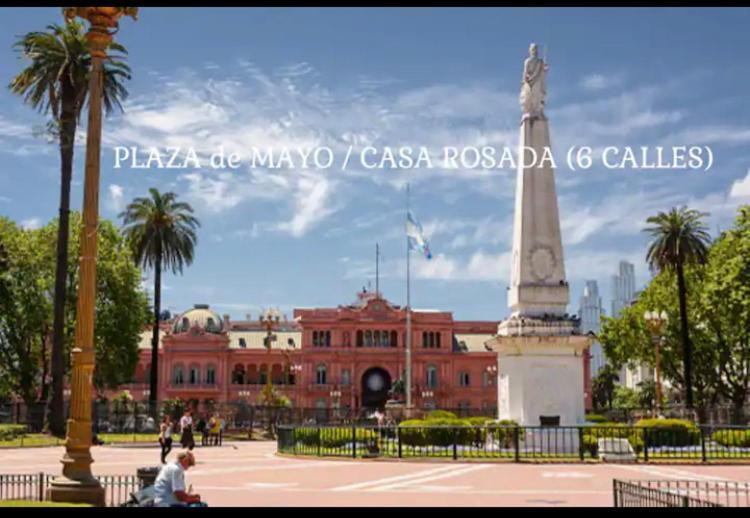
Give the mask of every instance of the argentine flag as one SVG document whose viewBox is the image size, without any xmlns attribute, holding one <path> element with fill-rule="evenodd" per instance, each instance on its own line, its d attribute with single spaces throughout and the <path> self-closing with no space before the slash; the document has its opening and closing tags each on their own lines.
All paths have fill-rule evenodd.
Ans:
<svg viewBox="0 0 750 518">
<path fill-rule="evenodd" d="M 422 226 L 410 212 L 408 212 L 406 226 L 406 232 L 410 249 L 418 252 L 423 255 L 428 260 L 432 258 L 429 246 L 423 234 Z"/>
</svg>

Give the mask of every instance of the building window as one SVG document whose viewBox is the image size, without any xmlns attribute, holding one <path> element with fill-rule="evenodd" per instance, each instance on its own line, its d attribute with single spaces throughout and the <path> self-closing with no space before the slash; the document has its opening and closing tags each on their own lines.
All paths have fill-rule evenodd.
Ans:
<svg viewBox="0 0 750 518">
<path fill-rule="evenodd" d="M 268 367 L 265 365 L 261 365 L 259 373 L 259 384 L 263 385 L 267 384 L 268 380 Z"/>
<path fill-rule="evenodd" d="M 316 384 L 321 385 L 325 385 L 327 382 L 327 369 L 324 363 L 317 366 L 316 373 Z"/>
<path fill-rule="evenodd" d="M 482 377 L 482 383 L 483 387 L 488 387 L 492 385 L 491 377 L 490 376 L 489 372 L 485 371 L 484 370 Z"/>
<path fill-rule="evenodd" d="M 359 329 L 356 333 L 356 347 L 363 347 L 364 343 L 363 335 L 363 331 Z"/>
<path fill-rule="evenodd" d="M 462 387 L 469 387 L 470 385 L 470 377 L 468 372 L 459 372 L 459 386 Z"/>
<path fill-rule="evenodd" d="M 178 365 L 174 367 L 173 376 L 173 384 L 176 385 L 183 385 L 184 383 L 184 373 L 182 365 Z"/>
<path fill-rule="evenodd" d="M 398 345 L 398 333 L 395 331 L 391 331 L 390 334 L 390 346 L 393 347 L 397 347 Z"/>
<path fill-rule="evenodd" d="M 214 385 L 216 382 L 216 373 L 215 366 L 213 365 L 209 365 L 206 370 L 206 372 L 205 381 L 206 385 Z"/>
<path fill-rule="evenodd" d="M 345 369 L 342 371 L 341 380 L 341 384 L 345 386 L 347 386 L 351 384 L 351 373 L 349 369 Z"/>
<path fill-rule="evenodd" d="M 247 346 L 246 339 L 244 338 L 239 338 L 239 347 L 242 348 L 246 348 Z"/>
<path fill-rule="evenodd" d="M 368 330 L 369 331 L 365 331 L 365 336 L 364 343 L 365 347 L 372 347 L 373 343 L 372 331 Z"/>
<path fill-rule="evenodd" d="M 440 348 L 441 346 L 441 333 L 437 332 L 433 334 L 436 336 L 435 337 L 434 342 L 435 340 L 435 346 L 436 348 Z"/>
<path fill-rule="evenodd" d="M 318 331 L 313 331 L 312 334 L 312 341 L 313 347 L 318 347 L 319 345 L 319 340 Z"/>
<path fill-rule="evenodd" d="M 232 377 L 232 383 L 235 384 L 240 384 L 240 385 L 245 383 L 245 369 L 243 365 L 236 365 L 233 370 Z"/>
<path fill-rule="evenodd" d="M 350 334 L 348 331 L 344 331 L 342 335 L 342 340 L 344 348 L 345 347 L 351 347 Z"/>
<path fill-rule="evenodd" d="M 440 348 L 441 344 L 440 332 L 428 332 L 426 331 L 422 333 L 423 348 Z"/>
<path fill-rule="evenodd" d="M 192 385 L 196 385 L 200 383 L 200 368 L 195 365 L 190 367 L 189 372 L 189 384 Z"/>
<path fill-rule="evenodd" d="M 437 369 L 434 365 L 429 365 L 426 369 L 426 378 L 425 383 L 428 388 L 437 388 L 438 384 L 438 374 Z"/>
</svg>

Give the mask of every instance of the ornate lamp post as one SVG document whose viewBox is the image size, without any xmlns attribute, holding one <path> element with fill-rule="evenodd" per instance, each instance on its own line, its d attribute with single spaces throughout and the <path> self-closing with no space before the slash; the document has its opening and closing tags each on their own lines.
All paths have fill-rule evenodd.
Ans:
<svg viewBox="0 0 750 518">
<path fill-rule="evenodd" d="M 424 403 L 425 409 L 427 406 L 427 400 L 431 400 L 434 396 L 434 392 L 430 390 L 424 390 L 421 392 L 421 396 Z"/>
<path fill-rule="evenodd" d="M 656 415 L 661 415 L 661 410 L 662 394 L 660 368 L 660 349 L 664 342 L 665 338 L 663 331 L 668 320 L 668 316 L 665 310 L 660 313 L 658 311 L 645 311 L 644 318 L 651 334 L 653 343 L 655 348 L 655 372 L 656 402 L 655 409 Z"/>
<path fill-rule="evenodd" d="M 62 476 L 53 480 L 47 494 L 50 501 L 82 502 L 100 506 L 105 506 L 105 491 L 91 472 L 92 458 L 90 452 L 92 437 L 92 391 L 95 360 L 94 341 L 99 180 L 100 172 L 101 118 L 102 105 L 103 61 L 106 57 L 106 50 L 119 26 L 118 20 L 123 16 L 137 17 L 137 7 L 69 7 L 62 10 L 67 23 L 79 17 L 88 21 L 91 25 L 86 36 L 91 56 L 91 71 L 89 81 L 89 108 L 87 134 L 83 207 L 83 224 L 80 243 L 80 275 L 77 304 L 77 316 L 75 328 L 75 346 L 72 352 L 72 373 L 70 411 L 67 428 Z"/>
<path fill-rule="evenodd" d="M 340 399 L 342 396 L 342 392 L 335 387 L 330 391 L 329 395 L 333 401 L 334 415 L 335 418 L 338 418 L 338 412 L 340 404 Z"/>
<path fill-rule="evenodd" d="M 280 315 L 278 310 L 272 310 L 270 307 L 264 316 L 262 312 L 259 317 L 260 322 L 264 324 L 266 328 L 266 336 L 264 339 L 264 344 L 267 350 L 269 360 L 267 365 L 268 367 L 266 387 L 264 388 L 266 405 L 270 406 L 272 395 L 273 397 L 272 374 L 271 355 L 272 343 L 278 338 L 273 333 L 274 324 L 278 324 L 280 320 Z"/>
</svg>

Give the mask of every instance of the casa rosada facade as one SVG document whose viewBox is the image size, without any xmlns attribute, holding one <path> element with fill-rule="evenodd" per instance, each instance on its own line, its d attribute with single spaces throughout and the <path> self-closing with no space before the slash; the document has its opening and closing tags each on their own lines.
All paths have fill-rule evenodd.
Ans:
<svg viewBox="0 0 750 518">
<path fill-rule="evenodd" d="M 158 399 L 209 400 L 220 403 L 244 400 L 251 404 L 260 404 L 262 390 L 269 376 L 277 391 L 291 400 L 293 408 L 337 408 L 358 411 L 364 408 L 382 407 L 389 398 L 389 389 L 405 372 L 406 311 L 377 294 L 362 290 L 353 304 L 329 308 L 295 309 L 293 321 L 231 321 L 228 316 L 220 316 L 206 305 L 198 305 L 160 327 Z M 497 410 L 497 354 L 485 344 L 497 332 L 497 321 L 455 321 L 450 312 L 415 309 L 411 311 L 413 404 L 420 408 L 481 409 L 491 415 Z M 128 390 L 135 399 L 148 399 L 152 331 L 143 332 L 134 382 L 105 395 L 112 397 L 122 390 Z M 266 347 L 269 326 L 272 334 L 271 347 Z M 587 368 L 587 355 L 582 358 Z"/>
</svg>

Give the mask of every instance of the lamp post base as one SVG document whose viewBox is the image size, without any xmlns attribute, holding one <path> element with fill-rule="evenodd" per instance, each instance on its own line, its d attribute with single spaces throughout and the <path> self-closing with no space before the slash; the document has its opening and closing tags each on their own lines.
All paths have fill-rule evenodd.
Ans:
<svg viewBox="0 0 750 518">
<path fill-rule="evenodd" d="M 46 494 L 46 500 L 54 502 L 79 503 L 90 504 L 97 507 L 106 507 L 105 494 L 105 490 L 96 479 L 83 482 L 62 477 L 58 477 L 51 482 Z"/>
</svg>

